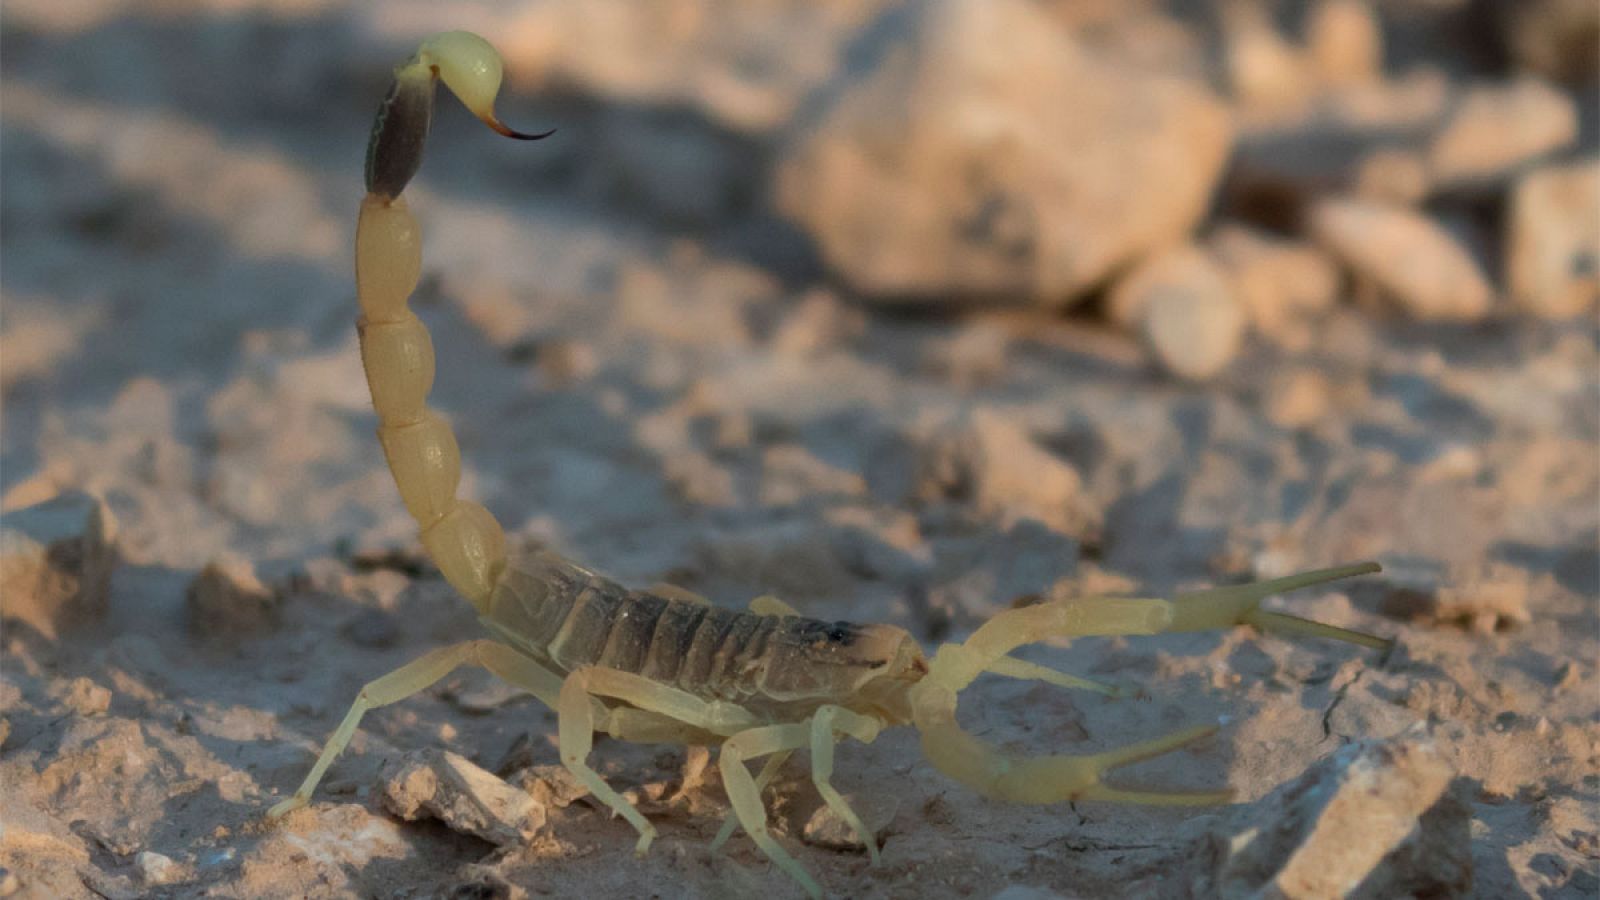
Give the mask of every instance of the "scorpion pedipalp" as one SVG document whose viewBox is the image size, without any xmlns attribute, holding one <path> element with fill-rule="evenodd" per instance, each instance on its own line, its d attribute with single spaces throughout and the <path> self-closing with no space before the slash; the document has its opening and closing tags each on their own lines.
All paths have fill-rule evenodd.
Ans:
<svg viewBox="0 0 1600 900">
<path fill-rule="evenodd" d="M 1060 600 L 1000 613 L 977 630 L 965 643 L 943 645 L 930 661 L 928 675 L 908 689 L 912 722 L 919 730 L 925 756 L 942 772 L 986 795 L 1011 802 L 1037 804 L 1083 799 L 1171 805 L 1202 805 L 1227 802 L 1232 791 L 1149 791 L 1115 788 L 1100 780 L 1107 771 L 1170 752 L 1209 736 L 1217 730 L 1213 725 L 1195 726 L 1157 739 L 1097 754 L 1021 758 L 1006 754 L 965 731 L 956 720 L 957 697 L 979 674 L 1009 665 L 1006 655 L 1019 646 L 1053 637 L 1131 635 L 1207 630 L 1247 623 L 1261 628 L 1335 639 L 1384 650 L 1391 643 L 1376 637 L 1278 613 L 1260 611 L 1259 602 L 1276 593 L 1380 570 L 1376 563 L 1363 563 L 1179 596 L 1174 600 L 1096 597 Z"/>
</svg>

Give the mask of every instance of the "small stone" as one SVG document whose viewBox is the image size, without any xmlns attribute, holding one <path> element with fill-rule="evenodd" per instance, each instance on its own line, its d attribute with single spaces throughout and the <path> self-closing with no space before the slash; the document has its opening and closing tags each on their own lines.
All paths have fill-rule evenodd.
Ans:
<svg viewBox="0 0 1600 900">
<path fill-rule="evenodd" d="M 1200 82 L 1153 74 L 1111 54 L 1098 54 L 1051 18 L 1051 12 L 1027 0 L 938 0 L 907 6 L 903 15 L 886 19 L 883 34 L 826 97 L 812 126 L 795 130 L 777 165 L 777 206 L 812 235 L 826 263 L 857 293 L 871 302 L 964 303 L 986 298 L 1053 306 L 1070 302 L 1134 259 L 1184 236 L 1204 215 L 1231 145 L 1232 127 L 1227 110 Z"/>
<path fill-rule="evenodd" d="M 1527 608 L 1528 585 L 1524 577 L 1513 577 L 1494 580 L 1484 580 L 1457 586 L 1440 587 L 1436 595 L 1432 615 L 1435 621 L 1464 623 L 1480 634 L 1486 634 L 1527 625 L 1532 620 Z"/>
<path fill-rule="evenodd" d="M 1354 192 L 1362 200 L 1404 206 L 1416 206 L 1422 202 L 1430 190 L 1430 177 L 1425 159 L 1418 153 L 1401 149 L 1385 148 L 1371 152 L 1359 162 L 1355 177 Z"/>
<path fill-rule="evenodd" d="M 1310 221 L 1311 233 L 1358 276 L 1368 280 L 1414 319 L 1468 321 L 1482 318 L 1490 309 L 1491 289 L 1480 268 L 1467 253 L 1443 228 L 1414 211 L 1354 200 L 1324 200 L 1311 209 Z"/>
<path fill-rule="evenodd" d="M 1578 123 L 1575 105 L 1562 92 L 1535 78 L 1525 76 L 1508 85 L 1473 88 L 1459 104 L 1449 122 L 1435 137 L 1429 149 L 1429 164 L 1434 180 L 1441 184 L 1472 184 L 1497 181 L 1526 164 L 1571 144 L 1577 138 Z"/>
<path fill-rule="evenodd" d="M 0 523 L 0 595 L 4 617 L 19 619 L 53 640 L 63 629 L 101 619 L 108 607 L 110 579 L 117 560 L 115 544 L 117 528 L 111 512 L 98 498 L 72 491 L 26 508 L 7 511 Z"/>
<path fill-rule="evenodd" d="M 280 618 L 280 599 L 277 593 L 261 582 L 249 560 L 228 553 L 209 562 L 190 585 L 187 594 L 188 626 L 193 633 L 206 636 L 223 635 L 236 636 L 266 632 L 276 627 Z"/>
<path fill-rule="evenodd" d="M 0 897 L 9 897 L 15 895 L 22 887 L 22 882 L 15 873 L 8 868 L 0 867 Z"/>
<path fill-rule="evenodd" d="M 825 804 L 815 811 L 804 826 L 802 833 L 803 841 L 814 846 L 843 851 L 866 852 L 866 848 L 853 828 L 829 806 Z M 880 847 L 899 805 L 892 797 L 884 798 L 882 802 L 862 802 L 858 796 L 846 794 L 845 801 L 857 814 Z"/>
<path fill-rule="evenodd" d="M 1283 428 L 1303 428 L 1325 418 L 1330 406 L 1331 388 L 1327 379 L 1318 372 L 1308 369 L 1295 369 L 1274 374 L 1270 379 L 1264 403 L 1264 411 L 1270 421 Z"/>
<path fill-rule="evenodd" d="M 565 808 L 580 799 L 589 795 L 589 789 L 579 781 L 573 773 L 563 765 L 555 764 L 531 765 L 520 771 L 513 779 L 542 809 Z"/>
<path fill-rule="evenodd" d="M 1514 188 L 1507 219 L 1506 260 L 1510 296 L 1518 308 L 1538 316 L 1553 318 L 1577 317 L 1591 311 L 1600 297 L 1600 161 L 1592 161 L 1545 168 L 1526 174 Z"/>
<path fill-rule="evenodd" d="M 1332 307 L 1337 300 L 1340 282 L 1338 269 L 1326 252 L 1310 244 L 1277 238 L 1247 227 L 1229 224 L 1218 227 L 1207 241 L 1208 249 L 1226 274 L 1235 296 L 1241 301 L 1256 331 L 1279 342 L 1289 340 L 1305 327 L 1307 319 Z"/>
<path fill-rule="evenodd" d="M 95 716 L 104 714 L 109 708 L 112 692 L 85 677 L 79 677 L 71 680 L 60 694 L 59 698 L 63 705 L 78 716 Z"/>
<path fill-rule="evenodd" d="M 1306 32 L 1311 69 L 1325 85 L 1336 86 L 1368 84 L 1379 80 L 1382 74 L 1383 41 L 1381 29 L 1370 6 L 1358 0 L 1323 0 L 1310 11 Z"/>
<path fill-rule="evenodd" d="M 1098 533 L 1103 515 L 1088 497 L 1075 467 L 1036 443 L 1023 427 L 997 413 L 981 409 L 965 419 L 948 424 L 932 436 L 918 459 L 915 492 L 925 500 L 964 500 L 972 502 L 981 516 L 999 518 L 1008 524 L 1028 517 L 1064 534 L 1083 537 Z"/>
<path fill-rule="evenodd" d="M 1205 251 L 1189 244 L 1160 254 L 1137 267 L 1116 285 L 1107 302 L 1113 320 L 1125 325 L 1136 321 L 1158 359 L 1167 370 L 1183 378 L 1200 381 L 1221 372 L 1239 352 L 1247 320 L 1242 305 L 1235 299 L 1224 273 Z"/>
<path fill-rule="evenodd" d="M 455 753 L 434 749 L 411 752 L 385 767 L 382 797 L 385 808 L 409 822 L 432 816 L 457 832 L 472 835 L 499 846 L 524 845 L 545 823 L 546 811 L 533 798 Z"/>
<path fill-rule="evenodd" d="M 1528 584 L 1526 573 L 1516 567 L 1499 563 L 1453 568 L 1446 574 L 1429 577 L 1409 577 L 1393 571 L 1385 576 L 1391 583 L 1379 602 L 1379 612 L 1392 618 L 1434 625 L 1461 625 L 1485 634 L 1523 626 L 1532 621 L 1527 606 Z"/>
<path fill-rule="evenodd" d="M 183 875 L 182 867 L 171 858 L 162 854 L 150 851 L 141 851 L 136 856 L 134 862 L 141 883 L 147 886 L 158 886 L 168 884 L 181 879 Z"/>
<path fill-rule="evenodd" d="M 1225 65 L 1229 87 L 1250 123 L 1259 124 L 1298 115 L 1312 93 L 1312 78 L 1305 56 L 1277 30 L 1268 16 L 1256 4 L 1229 4 L 1223 16 Z"/>
<path fill-rule="evenodd" d="M 1200 869 L 1192 885 L 1196 895 L 1231 897 L 1330 897 L 1457 896 L 1471 885 L 1470 808 L 1449 789 L 1454 772 L 1431 739 L 1410 733 L 1390 740 L 1354 742 L 1333 752 L 1299 778 L 1214 825 L 1192 855 Z"/>
</svg>

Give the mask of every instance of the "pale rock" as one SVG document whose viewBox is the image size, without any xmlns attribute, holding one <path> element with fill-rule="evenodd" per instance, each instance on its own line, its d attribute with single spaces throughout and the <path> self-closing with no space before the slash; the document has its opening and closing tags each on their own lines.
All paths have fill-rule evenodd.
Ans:
<svg viewBox="0 0 1600 900">
<path fill-rule="evenodd" d="M 1433 179 L 1441 185 L 1492 182 L 1541 157 L 1570 145 L 1578 135 L 1578 116 L 1573 102 L 1562 92 L 1537 79 L 1527 76 L 1509 84 L 1473 88 L 1462 98 L 1447 124 L 1434 138 L 1427 154 Z"/>
<path fill-rule="evenodd" d="M 1178 377 L 1193 381 L 1208 379 L 1224 371 L 1237 355 L 1245 332 L 1246 316 L 1242 308 L 1226 289 L 1216 290 L 1221 281 L 1191 286 L 1187 292 L 1164 291 L 1151 299 L 1143 325 L 1144 337 L 1165 369 Z"/>
<path fill-rule="evenodd" d="M 1431 187 L 1427 162 L 1420 153 L 1404 149 L 1384 148 L 1372 152 L 1359 162 L 1354 178 L 1354 193 L 1363 200 L 1409 206 L 1419 205 L 1427 195 Z"/>
<path fill-rule="evenodd" d="M 113 696 L 110 690 L 85 677 L 77 677 L 52 692 L 66 709 L 79 716 L 95 716 L 102 715 L 108 711 Z"/>
<path fill-rule="evenodd" d="M 1590 160 L 1580 163 L 1542 168 L 1521 177 L 1511 197 L 1506 239 L 1506 267 L 1510 297 L 1520 309 L 1539 316 L 1561 318 L 1579 316 L 1593 309 L 1600 294 L 1600 161 Z"/>
<path fill-rule="evenodd" d="M 995 412 L 980 409 L 963 420 L 949 423 L 934 433 L 917 460 L 916 493 L 926 500 L 954 499 L 972 502 L 980 515 L 1012 522 L 1030 517 L 1061 533 L 1081 537 L 1099 532 L 1104 516 L 1088 497 L 1076 468 L 1038 444 L 1022 426 Z"/>
<path fill-rule="evenodd" d="M 1306 30 L 1306 37 L 1311 67 L 1322 83 L 1332 86 L 1370 83 L 1382 78 L 1383 39 L 1381 28 L 1370 6 L 1359 0 L 1323 0 L 1311 9 Z"/>
<path fill-rule="evenodd" d="M 4 617 L 18 619 L 52 639 L 65 629 L 99 620 L 107 611 L 111 576 L 116 564 L 116 522 L 108 507 L 99 499 L 84 493 L 68 492 L 38 504 L 6 512 L 0 524 L 0 602 Z"/>
<path fill-rule="evenodd" d="M 408 821 L 435 817 L 451 829 L 502 846 L 519 846 L 526 843 L 545 823 L 546 810 L 527 793 L 516 788 L 457 754 L 435 748 L 411 752 L 385 767 L 382 797 L 385 808 Z"/>
<path fill-rule="evenodd" d="M 1479 267 L 1462 246 L 1437 224 L 1412 210 L 1353 200 L 1332 199 L 1319 202 L 1311 211 L 1309 221 L 1313 236 L 1357 275 L 1372 284 L 1415 319 L 1467 321 L 1480 319 L 1490 311 L 1491 288 Z"/>
<path fill-rule="evenodd" d="M 1334 751 L 1293 782 L 1213 825 L 1191 854 L 1199 870 L 1191 886 L 1197 895 L 1228 898 L 1454 896 L 1470 888 L 1472 876 L 1469 835 L 1470 809 L 1450 788 L 1454 770 L 1431 739 L 1412 732 L 1388 740 L 1354 742 Z"/>
<path fill-rule="evenodd" d="M 1330 407 L 1332 391 L 1327 379 L 1312 369 L 1294 369 L 1274 374 L 1269 381 L 1264 400 L 1264 412 L 1273 423 L 1283 428 L 1304 428 L 1325 418 Z"/>
<path fill-rule="evenodd" d="M 777 164 L 777 206 L 814 236 L 826 262 L 854 291 L 876 302 L 989 299 L 1054 304 L 1070 301 L 1149 249 L 1180 239 L 1203 215 L 1231 143 L 1231 127 L 1225 107 L 1196 83 L 1144 72 L 1083 47 L 1035 4 L 1024 0 L 935 0 L 909 9 L 900 30 L 883 35 L 874 60 L 824 104 L 813 121 L 795 131 Z"/>
<path fill-rule="evenodd" d="M 1331 258 L 1322 250 L 1307 243 L 1282 239 L 1239 225 L 1223 225 L 1214 230 L 1206 247 L 1222 267 L 1234 293 L 1249 315 L 1251 324 L 1256 331 L 1275 340 L 1284 338 L 1297 324 L 1332 307 L 1336 302 L 1340 286 L 1339 272 Z"/>
<path fill-rule="evenodd" d="M 1219 373 L 1234 359 L 1240 347 L 1247 322 L 1245 311 L 1234 295 L 1225 274 L 1207 252 L 1193 245 L 1184 245 L 1160 253 L 1135 268 L 1116 284 L 1108 297 L 1107 308 L 1112 320 L 1125 327 L 1137 326 L 1164 368 L 1184 379 L 1201 380 Z"/>
<path fill-rule="evenodd" d="M 1396 619 L 1430 625 L 1457 625 L 1467 627 L 1482 635 L 1528 625 L 1533 619 L 1527 607 L 1529 584 L 1526 572 L 1505 563 L 1472 563 L 1453 567 L 1445 574 L 1405 579 L 1402 573 L 1390 574 L 1397 584 L 1382 596 L 1379 609 L 1385 615 Z"/>
<path fill-rule="evenodd" d="M 147 886 L 159 886 L 169 884 L 183 878 L 184 874 L 182 867 L 168 856 L 150 851 L 142 851 L 135 856 L 134 864 L 141 883 Z"/>
<path fill-rule="evenodd" d="M 1247 120 L 1256 125 L 1300 116 L 1312 92 L 1313 80 L 1309 65 L 1302 52 L 1279 33 L 1260 7 L 1253 4 L 1228 4 L 1223 13 L 1224 63 L 1228 84 L 1232 94 L 1238 101 Z"/>
<path fill-rule="evenodd" d="M 207 636 L 256 634 L 272 630 L 280 621 L 280 598 L 277 592 L 262 583 L 250 561 L 232 554 L 225 554 L 209 562 L 190 584 L 186 599 L 188 626 L 194 633 Z"/>
</svg>

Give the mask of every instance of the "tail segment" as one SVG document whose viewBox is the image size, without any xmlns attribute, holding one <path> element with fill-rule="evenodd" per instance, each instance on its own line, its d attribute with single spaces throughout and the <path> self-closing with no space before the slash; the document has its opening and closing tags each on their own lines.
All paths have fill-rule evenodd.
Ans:
<svg viewBox="0 0 1600 900">
<path fill-rule="evenodd" d="M 455 497 L 460 478 L 460 452 L 449 423 L 425 406 L 435 373 L 434 350 L 426 328 L 406 303 L 420 276 L 421 246 L 419 229 L 400 194 L 419 166 L 431 118 L 435 82 L 442 79 L 473 113 L 501 134 L 524 139 L 542 137 L 511 131 L 494 116 L 493 102 L 501 81 L 501 59 L 483 39 L 465 32 L 448 32 L 427 39 L 410 62 L 396 70 L 394 84 L 375 121 L 366 158 L 367 197 L 362 202 L 356 238 L 356 281 L 362 314 L 358 322 L 363 363 L 379 424 L 378 437 L 406 507 L 419 524 L 423 544 L 448 581 L 483 613 L 507 559 L 503 528 L 483 506 Z"/>
</svg>

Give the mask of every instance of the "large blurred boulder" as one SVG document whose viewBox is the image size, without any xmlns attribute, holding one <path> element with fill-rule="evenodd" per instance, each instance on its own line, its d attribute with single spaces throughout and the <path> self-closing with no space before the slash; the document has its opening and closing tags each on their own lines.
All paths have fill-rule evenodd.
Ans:
<svg viewBox="0 0 1600 900">
<path fill-rule="evenodd" d="M 813 235 L 828 263 L 855 291 L 877 301 L 997 298 L 1052 304 L 1068 301 L 1150 250 L 1184 237 L 1202 215 L 1229 150 L 1232 131 L 1227 111 L 1196 83 L 1149 73 L 1090 51 L 1027 0 L 934 0 L 918 4 L 886 24 L 874 61 L 820 105 L 815 121 L 797 130 L 782 155 L 777 176 L 777 205 Z"/>
</svg>

